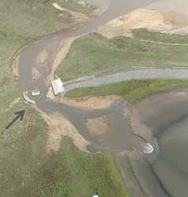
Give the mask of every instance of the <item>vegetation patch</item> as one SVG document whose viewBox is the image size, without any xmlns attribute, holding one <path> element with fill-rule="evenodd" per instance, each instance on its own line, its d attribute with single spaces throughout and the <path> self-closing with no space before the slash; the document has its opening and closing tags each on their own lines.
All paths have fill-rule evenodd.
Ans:
<svg viewBox="0 0 188 197">
<path fill-rule="evenodd" d="M 184 44 L 188 44 L 188 36 L 186 35 L 179 35 L 163 33 L 153 32 L 149 31 L 145 29 L 135 29 L 137 30 L 133 30 L 133 34 L 135 38 L 147 40 L 159 42 L 169 43 Z"/>
<path fill-rule="evenodd" d="M 99 87 L 85 88 L 76 89 L 71 91 L 66 94 L 66 96 L 71 97 L 79 97 L 93 95 L 91 96 L 96 96 L 101 95 L 99 96 L 112 95 L 119 95 L 131 103 L 134 103 L 150 95 L 158 93 L 162 93 L 170 90 L 173 88 L 179 87 L 183 87 L 188 85 L 188 80 L 168 79 L 153 79 L 155 80 L 149 79 L 151 80 L 135 80 L 131 81 L 119 82 L 114 84 L 104 85 Z"/>
<path fill-rule="evenodd" d="M 95 155 L 79 151 L 72 143 L 71 139 L 66 139 L 62 140 L 61 151 L 46 153 L 45 149 L 46 135 L 46 130 L 45 126 L 40 119 L 32 117 L 33 122 L 29 122 L 28 128 L 14 140 L 10 143 L 1 146 L 0 154 L 4 155 L 0 166 L 0 187 L 2 196 L 26 197 L 30 196 L 43 197 L 67 197 L 69 196 L 74 197 L 91 196 L 97 192 L 104 197 L 111 197 L 115 196 L 120 197 L 127 197 L 125 192 L 121 174 L 118 170 L 111 153 Z M 11 135 L 11 133 L 15 132 L 12 128 L 7 135 Z"/>
<path fill-rule="evenodd" d="M 69 80 L 90 75 L 105 75 L 118 72 L 135 69 L 150 68 L 175 68 L 187 67 L 188 63 L 188 46 L 174 46 L 162 44 L 146 42 L 139 41 L 139 39 L 143 38 L 144 33 L 141 31 L 136 33 L 135 34 L 135 38 L 121 37 L 117 37 L 110 39 L 104 37 L 100 34 L 94 33 L 84 36 L 74 41 L 73 45 L 71 47 L 69 52 L 64 60 L 61 64 L 56 71 L 57 75 L 61 77 L 63 81 Z M 157 33 L 147 32 L 146 31 L 146 35 L 149 34 L 147 39 L 150 39 L 157 42 L 159 41 L 172 42 L 173 38 L 177 42 L 182 43 L 182 40 L 188 40 L 188 36 L 181 36 L 165 35 Z M 169 36 L 169 40 L 164 40 Z"/>
<path fill-rule="evenodd" d="M 83 5 L 79 4 L 78 1 L 70 0 L 55 0 L 55 2 L 56 2 L 61 6 L 64 8 L 69 9 L 69 10 L 79 12 L 85 14 L 90 14 L 95 8 L 87 4 Z"/>
</svg>

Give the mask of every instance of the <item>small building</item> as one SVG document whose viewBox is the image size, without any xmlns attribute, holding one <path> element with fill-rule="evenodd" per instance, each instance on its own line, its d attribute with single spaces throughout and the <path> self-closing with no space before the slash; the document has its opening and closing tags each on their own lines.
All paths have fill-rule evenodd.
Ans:
<svg viewBox="0 0 188 197">
<path fill-rule="evenodd" d="M 51 84 L 54 95 L 58 95 L 58 94 L 63 92 L 65 90 L 63 86 L 63 83 L 60 78 L 58 78 L 54 80 L 51 82 Z"/>
</svg>

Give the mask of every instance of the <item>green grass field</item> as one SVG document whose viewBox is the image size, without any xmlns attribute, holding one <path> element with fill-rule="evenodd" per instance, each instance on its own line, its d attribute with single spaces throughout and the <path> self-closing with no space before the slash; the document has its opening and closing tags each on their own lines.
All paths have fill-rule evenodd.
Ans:
<svg viewBox="0 0 188 197">
<path fill-rule="evenodd" d="M 174 35 L 163 33 L 156 33 L 148 31 L 145 29 L 137 29 L 133 31 L 133 34 L 135 38 L 137 38 L 141 39 L 154 41 L 168 43 L 175 43 L 184 44 L 188 44 L 188 36 L 186 35 L 175 35 L 174 33 Z"/>
<path fill-rule="evenodd" d="M 111 153 L 96 155 L 81 152 L 72 144 L 71 140 L 67 139 L 62 140 L 61 150 L 57 152 L 46 153 L 44 149 L 47 136 L 46 135 L 46 129 L 44 124 L 34 126 L 30 124 L 31 130 L 24 130 L 24 134 L 20 135 L 17 139 L 1 148 L 1 153 L 4 152 L 4 156 L 1 162 L 0 168 L 1 174 L 1 179 L 0 183 L 1 195 L 9 197 L 13 196 L 18 197 L 22 196 L 25 197 L 31 196 L 42 197 L 65 197 L 69 196 L 74 197 L 91 196 L 96 192 L 105 197 L 112 196 L 122 197 L 126 196 L 121 175 L 117 168 L 112 156 Z M 39 121 L 39 119 L 33 118 L 33 121 Z M 12 130 L 8 132 L 14 132 Z"/>
<path fill-rule="evenodd" d="M 114 95 L 119 95 L 121 96 L 132 104 L 150 95 L 165 92 L 177 87 L 187 87 L 188 85 L 188 80 L 167 79 L 156 79 L 154 80 L 138 80 L 121 82 L 113 84 L 90 88 L 82 88 L 73 90 L 67 93 L 66 96 L 71 97 L 79 97 L 93 95 L 91 96 L 96 96 L 101 95 L 99 96 Z"/>
<path fill-rule="evenodd" d="M 161 44 L 141 42 L 136 39 L 146 38 L 153 41 L 176 42 L 181 43 L 188 42 L 188 36 L 182 36 L 169 35 L 157 33 L 153 33 L 141 30 L 137 30 L 135 33 L 135 39 L 124 37 L 117 37 L 110 39 L 108 39 L 99 34 L 95 33 L 90 34 L 82 37 L 75 40 L 69 52 L 64 60 L 61 65 L 57 68 L 56 74 L 61 77 L 63 81 L 65 81 L 81 77 L 95 74 L 96 75 L 104 75 L 117 72 L 134 69 L 143 68 L 161 68 L 184 67 L 188 67 L 188 46 L 172 46 Z M 146 35 L 144 38 L 144 33 Z"/>
<path fill-rule="evenodd" d="M 0 196 L 13 197 L 26 197 L 30 196 L 43 197 L 83 197 L 90 196 L 97 192 L 102 196 L 107 197 L 111 197 L 115 196 L 120 197 L 128 197 L 125 190 L 121 174 L 117 168 L 111 153 L 100 154 L 96 155 L 91 154 L 80 151 L 73 145 L 71 139 L 63 139 L 61 143 L 61 149 L 57 152 L 53 152 L 47 153 L 45 149 L 47 138 L 47 128 L 45 124 L 38 114 L 27 105 L 20 103 L 5 113 L 0 118 L 0 132 L 1 130 L 0 139 L 0 189 L 1 193 Z M 11 120 L 16 116 L 12 113 L 24 108 L 26 113 L 23 121 L 18 121 L 8 130 L 4 129 Z"/>
<path fill-rule="evenodd" d="M 21 100 L 14 105 L 10 105 L 16 98 L 21 97 L 18 89 L 18 85 L 13 76 L 11 69 L 12 57 L 17 49 L 34 38 L 38 37 L 63 29 L 70 28 L 78 24 L 73 18 L 59 17 L 61 12 L 51 6 L 52 1 L 40 0 L 14 0 L 15 1 L 0 0 L 0 16 L 1 20 L 0 27 L 0 37 L 1 41 L 0 48 L 0 138 L 0 197 L 86 197 L 90 196 L 97 191 L 104 197 L 111 197 L 115 196 L 119 197 L 126 196 L 121 175 L 117 168 L 112 156 L 110 153 L 98 155 L 92 155 L 79 151 L 72 143 L 70 139 L 63 139 L 61 150 L 57 152 L 46 153 L 45 147 L 47 138 L 47 126 L 36 111 L 28 106 Z M 5 129 L 9 122 L 15 118 L 14 112 L 24 109 L 26 111 L 25 116 L 23 121 L 18 121 L 8 130 Z"/>
</svg>

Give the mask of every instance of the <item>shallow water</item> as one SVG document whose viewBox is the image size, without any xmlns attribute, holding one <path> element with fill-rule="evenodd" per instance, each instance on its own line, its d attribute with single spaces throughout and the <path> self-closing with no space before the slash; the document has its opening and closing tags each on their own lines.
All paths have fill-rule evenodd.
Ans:
<svg viewBox="0 0 188 197">
<path fill-rule="evenodd" d="M 153 169 L 169 194 L 174 197 L 187 197 L 188 191 L 188 152 L 187 154 L 188 146 L 188 117 L 183 117 L 182 119 L 170 125 L 165 129 L 163 131 L 164 133 L 160 136 L 159 140 L 160 148 L 160 153 L 157 159 L 154 163 L 153 165 Z"/>
<path fill-rule="evenodd" d="M 100 151 L 100 152 L 113 151 L 111 152 L 117 151 L 121 151 L 130 150 L 134 148 L 138 149 L 139 151 L 143 152 L 146 143 L 143 139 L 133 134 L 132 129 L 130 123 L 130 112 L 128 106 L 123 102 L 116 102 L 107 109 L 101 110 L 83 110 L 73 107 L 66 105 L 62 103 L 61 104 L 49 101 L 50 102 L 44 102 L 40 109 L 47 113 L 51 113 L 52 110 L 57 112 L 61 114 L 67 118 L 74 126 L 81 135 L 92 144 L 88 147 L 88 151 L 92 152 L 92 153 Z M 92 127 L 88 127 L 88 121 L 92 122 Z M 100 134 L 100 129 L 104 130 L 104 126 L 106 131 L 101 133 Z M 100 128 L 99 125 L 103 125 L 103 128 Z M 94 132 L 91 130 L 94 129 Z M 37 102 L 40 103 L 40 101 Z"/>
<path fill-rule="evenodd" d="M 188 92 L 185 88 L 185 90 L 177 90 L 170 93 L 158 95 L 153 96 L 142 101 L 137 105 L 139 112 L 141 123 L 147 126 L 153 134 L 158 140 L 159 146 L 159 152 L 155 160 L 151 165 L 152 170 L 159 182 L 162 187 L 167 194 L 172 197 L 187 197 L 188 191 L 188 156 L 187 152 L 188 148 Z"/>
</svg>

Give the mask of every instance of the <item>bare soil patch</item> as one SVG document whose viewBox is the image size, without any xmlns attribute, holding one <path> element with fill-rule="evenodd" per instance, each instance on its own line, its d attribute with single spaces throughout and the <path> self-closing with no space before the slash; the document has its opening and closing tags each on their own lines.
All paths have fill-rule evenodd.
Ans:
<svg viewBox="0 0 188 197">
<path fill-rule="evenodd" d="M 36 63 L 40 64 L 45 62 L 48 56 L 48 52 L 47 49 L 45 49 L 39 53 L 37 58 Z"/>
<path fill-rule="evenodd" d="M 46 151 L 48 152 L 53 151 L 57 151 L 60 149 L 61 141 L 63 138 L 64 137 L 70 137 L 75 145 L 81 150 L 83 151 L 87 151 L 86 147 L 91 144 L 83 138 L 78 132 L 74 126 L 64 117 L 60 114 L 56 113 L 50 114 L 46 114 L 43 112 L 37 109 L 41 114 L 42 117 L 47 124 L 49 128 L 48 129 L 48 139 L 46 143 Z"/>
<path fill-rule="evenodd" d="M 174 16 L 181 18 L 180 15 L 173 13 L 173 15 L 163 13 L 158 10 L 141 9 L 137 9 L 137 10 L 131 12 L 118 18 L 111 21 L 105 25 L 100 28 L 99 29 L 99 33 L 109 38 L 115 37 L 118 36 L 127 36 L 131 37 L 132 35 L 130 31 L 131 30 L 135 29 L 144 28 L 149 30 L 156 31 L 170 30 L 174 28 L 176 28 L 177 24 L 179 25 L 179 20 L 175 21 L 174 19 L 175 17 Z"/>
<path fill-rule="evenodd" d="M 112 96 L 101 96 L 93 97 L 95 96 L 90 96 L 75 98 L 64 97 L 62 98 L 55 98 L 56 101 L 65 103 L 65 104 L 80 108 L 85 109 L 104 109 L 109 107 L 113 104 L 112 103 L 118 100 L 120 101 L 124 101 L 122 97 L 114 95 L 110 95 Z"/>
<path fill-rule="evenodd" d="M 99 135 L 103 135 L 107 133 L 108 129 L 108 124 L 109 124 L 107 119 L 106 116 L 104 116 L 97 118 L 89 119 L 87 123 L 87 126 L 89 129 L 90 134 Z"/>
<path fill-rule="evenodd" d="M 76 38 L 77 37 L 69 37 L 71 38 L 63 39 L 61 42 L 58 52 L 55 57 L 53 62 L 52 71 L 48 77 L 47 79 L 49 84 L 53 79 L 54 77 L 54 74 L 56 70 L 59 65 L 63 60 L 66 56 L 69 51 L 70 48 L 73 42 Z"/>
<path fill-rule="evenodd" d="M 18 66 L 18 62 L 19 56 L 17 56 L 14 60 L 13 64 L 12 65 L 12 71 L 16 79 L 18 78 L 19 74 Z"/>
</svg>

